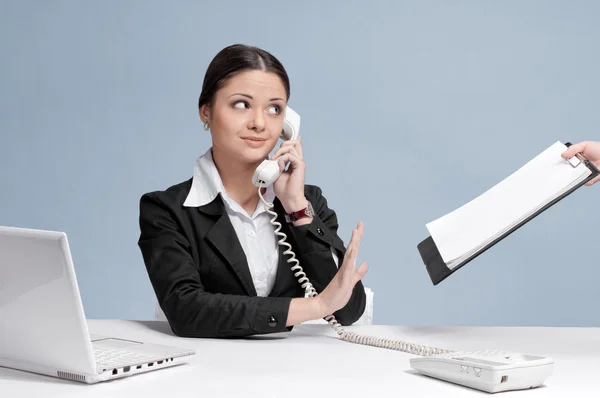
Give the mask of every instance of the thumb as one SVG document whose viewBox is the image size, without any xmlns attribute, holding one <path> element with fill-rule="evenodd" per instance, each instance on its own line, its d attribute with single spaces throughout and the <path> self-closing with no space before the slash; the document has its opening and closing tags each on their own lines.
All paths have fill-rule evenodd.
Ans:
<svg viewBox="0 0 600 398">
<path fill-rule="evenodd" d="M 365 276 L 368 270 L 368 264 L 364 261 L 357 270 L 354 275 L 352 283 L 353 287 L 360 280 Z"/>
<path fill-rule="evenodd" d="M 290 161 L 289 158 L 288 154 L 283 154 L 285 155 L 280 156 L 277 160 L 280 171 L 280 173 L 283 173 L 285 170 L 287 163 L 288 162 Z"/>
<path fill-rule="evenodd" d="M 580 142 L 580 143 L 572 145 L 564 152 L 560 155 L 566 159 L 571 158 L 571 157 L 576 155 L 577 153 L 584 152 L 585 148 L 586 148 L 587 142 Z"/>
</svg>

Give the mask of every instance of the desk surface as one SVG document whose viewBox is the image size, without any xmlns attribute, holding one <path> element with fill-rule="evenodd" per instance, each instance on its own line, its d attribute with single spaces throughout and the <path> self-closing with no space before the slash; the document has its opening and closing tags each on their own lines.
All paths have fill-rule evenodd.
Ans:
<svg viewBox="0 0 600 398">
<path fill-rule="evenodd" d="M 410 368 L 409 361 L 412 355 L 396 351 L 353 344 L 339 340 L 329 325 L 299 325 L 290 333 L 231 340 L 178 338 L 172 334 L 166 323 L 151 321 L 89 320 L 90 332 L 100 334 L 193 348 L 198 352 L 187 364 L 99 384 L 87 385 L 0 367 L 0 397 L 138 397 L 295 397 L 444 397 L 495 396 L 420 375 Z M 456 350 L 495 348 L 552 357 L 555 361 L 554 374 L 547 380 L 546 385 L 537 389 L 505 393 L 501 395 L 532 397 L 597 397 L 600 393 L 600 328 L 468 327 L 401 327 L 372 325 L 351 327 L 346 329 L 366 334 Z"/>
</svg>

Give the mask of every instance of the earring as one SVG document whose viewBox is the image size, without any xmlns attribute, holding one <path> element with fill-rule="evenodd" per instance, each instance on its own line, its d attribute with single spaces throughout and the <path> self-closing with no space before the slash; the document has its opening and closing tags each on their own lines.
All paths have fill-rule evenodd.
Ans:
<svg viewBox="0 0 600 398">
<path fill-rule="evenodd" d="M 205 123 L 204 121 L 203 129 L 206 131 L 210 130 L 209 129 L 209 126 L 208 119 Z"/>
</svg>

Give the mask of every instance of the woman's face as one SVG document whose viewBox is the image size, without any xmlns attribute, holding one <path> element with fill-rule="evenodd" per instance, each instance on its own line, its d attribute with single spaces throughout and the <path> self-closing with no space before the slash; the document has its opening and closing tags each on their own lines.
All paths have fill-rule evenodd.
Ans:
<svg viewBox="0 0 600 398">
<path fill-rule="evenodd" d="M 275 146 L 282 130 L 286 103 L 286 91 L 280 79 L 276 74 L 259 70 L 252 70 L 238 73 L 229 79 L 223 88 L 217 91 L 212 106 L 203 105 L 199 113 L 203 121 L 209 121 L 213 144 L 213 150 L 241 162 L 251 164 L 261 163 Z"/>
</svg>

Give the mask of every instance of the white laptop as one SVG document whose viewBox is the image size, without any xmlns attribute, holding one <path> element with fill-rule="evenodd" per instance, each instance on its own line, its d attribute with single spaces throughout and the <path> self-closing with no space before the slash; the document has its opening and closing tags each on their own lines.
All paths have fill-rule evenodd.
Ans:
<svg viewBox="0 0 600 398">
<path fill-rule="evenodd" d="M 182 362 L 190 355 L 196 354 L 192 350 L 128 340 L 112 336 L 98 336 L 89 334 L 66 234 L 61 232 L 47 231 L 0 226 L 0 366 L 87 383 L 94 383 L 141 373 L 172 366 Z"/>
</svg>

